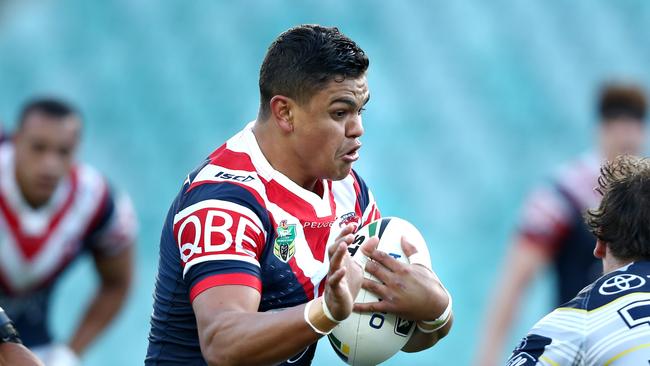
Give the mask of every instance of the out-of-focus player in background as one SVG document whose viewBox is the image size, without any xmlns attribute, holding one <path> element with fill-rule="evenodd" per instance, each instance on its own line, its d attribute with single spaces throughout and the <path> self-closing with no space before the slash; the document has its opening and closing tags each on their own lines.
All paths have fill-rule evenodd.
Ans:
<svg viewBox="0 0 650 366">
<path fill-rule="evenodd" d="M 359 158 L 360 138 L 364 132 L 361 114 L 370 97 L 366 77 L 368 58 L 358 46 L 335 28 L 307 25 L 293 28 L 280 35 L 268 49 L 260 71 L 261 102 L 258 118 L 216 150 L 193 172 L 188 175 L 168 214 L 162 233 L 159 264 L 146 365 L 265 365 L 276 364 L 307 365 L 311 363 L 317 341 L 350 315 L 355 297 L 362 285 L 362 269 L 351 258 L 346 248 L 352 242 L 354 229 L 380 217 L 374 198 L 351 164 Z M 449 331 L 451 316 L 439 319 L 450 304 L 446 291 L 430 270 L 418 264 L 403 265 L 385 253 L 377 250 L 375 237 L 361 247 L 375 262 L 365 268 L 385 283 L 363 282 L 364 288 L 381 293 L 383 301 L 357 306 L 355 310 L 397 313 L 404 318 L 418 321 L 418 329 L 403 350 L 411 352 L 429 348 Z M 404 241 L 405 252 L 413 256 L 415 248 Z"/>
<path fill-rule="evenodd" d="M 621 154 L 639 154 L 643 147 L 645 132 L 646 98 L 639 87 L 623 84 L 610 84 L 603 87 L 600 93 L 598 111 L 600 119 L 598 148 L 562 166 L 550 182 L 544 184 L 533 191 L 524 207 L 522 219 L 514 242 L 504 262 L 501 274 L 491 295 L 492 301 L 489 307 L 474 365 L 493 366 L 500 364 L 504 349 L 504 343 L 524 292 L 538 272 L 550 265 L 556 275 L 555 306 L 570 300 L 585 286 L 597 279 L 602 273 L 601 262 L 592 255 L 594 238 L 582 218 L 584 210 L 598 206 L 600 196 L 593 190 L 597 183 L 600 165 L 606 160 L 610 160 Z"/>
<path fill-rule="evenodd" d="M 124 303 L 131 282 L 133 246 L 137 224 L 132 206 L 127 196 L 114 194 L 104 177 L 90 166 L 75 163 L 75 154 L 82 128 L 80 116 L 70 105 L 55 99 L 45 98 L 31 101 L 23 109 L 14 135 L 0 144 L 0 304 L 15 323 L 25 345 L 33 351 L 48 365 L 74 365 L 80 362 L 78 358 L 88 346 L 112 320 Z M 59 343 L 53 339 L 48 327 L 49 304 L 56 280 L 71 262 L 84 253 L 91 253 L 99 280 L 99 287 L 68 344 Z M 80 301 L 81 297 L 67 300 Z"/>
<path fill-rule="evenodd" d="M 37 357 L 23 345 L 19 335 L 13 323 L 0 306 L 0 366 L 15 366 L 19 365 L 24 366 L 38 366 L 42 365 L 41 361 L 37 359 Z"/>
<path fill-rule="evenodd" d="M 508 363 L 512 366 L 547 365 L 647 365 L 650 361 L 650 160 L 627 155 L 618 157 L 604 166 L 598 182 L 598 192 L 604 195 L 598 208 L 587 212 L 585 220 L 597 238 L 593 255 L 601 261 L 606 274 L 580 292 L 574 299 L 558 308 L 537 323 L 514 351 Z"/>
</svg>

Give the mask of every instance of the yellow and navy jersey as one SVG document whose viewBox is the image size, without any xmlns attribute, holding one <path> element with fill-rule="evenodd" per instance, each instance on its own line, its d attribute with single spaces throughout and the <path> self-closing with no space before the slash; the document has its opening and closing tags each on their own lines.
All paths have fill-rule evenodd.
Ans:
<svg viewBox="0 0 650 366">
<path fill-rule="evenodd" d="M 650 365 L 650 262 L 643 261 L 633 263 L 606 274 L 580 292 L 574 299 L 558 308 L 538 322 L 516 348 L 508 361 L 507 366 L 548 365 L 569 365 L 573 366 L 592 365 L 604 366 L 629 365 Z"/>
</svg>

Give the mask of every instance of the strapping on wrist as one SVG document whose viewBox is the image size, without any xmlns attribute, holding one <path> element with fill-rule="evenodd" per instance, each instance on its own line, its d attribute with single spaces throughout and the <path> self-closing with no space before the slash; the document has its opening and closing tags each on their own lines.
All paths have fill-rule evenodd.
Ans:
<svg viewBox="0 0 650 366">
<path fill-rule="evenodd" d="M 321 335 L 327 335 L 341 322 L 335 319 L 329 311 L 323 297 L 319 297 L 308 302 L 305 307 L 304 314 L 305 322 L 317 333 Z"/>
<path fill-rule="evenodd" d="M 424 320 L 419 320 L 417 323 L 417 327 L 421 332 L 426 333 L 432 333 L 440 329 L 446 325 L 450 318 L 452 313 L 452 298 L 448 291 L 443 286 L 443 288 L 449 299 L 448 304 L 442 314 L 437 318 L 433 320 L 428 321 Z"/>
</svg>

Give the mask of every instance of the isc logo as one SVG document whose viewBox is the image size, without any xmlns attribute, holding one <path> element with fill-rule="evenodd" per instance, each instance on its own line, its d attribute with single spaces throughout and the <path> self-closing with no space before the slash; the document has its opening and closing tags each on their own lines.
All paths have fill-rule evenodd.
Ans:
<svg viewBox="0 0 650 366">
<path fill-rule="evenodd" d="M 264 243 L 264 234 L 261 228 L 261 224 L 255 215 L 251 213 L 243 212 L 244 208 L 233 203 L 215 200 L 206 200 L 191 206 L 176 215 L 174 221 L 174 232 L 180 251 L 182 262 L 187 263 L 198 257 L 206 255 L 234 255 L 257 258 L 257 242 Z M 214 207 L 215 202 L 224 207 Z"/>
<path fill-rule="evenodd" d="M 240 182 L 247 182 L 251 181 L 255 179 L 253 176 L 249 175 L 248 176 L 242 175 L 237 175 L 220 171 L 214 175 L 214 178 L 218 178 L 226 180 L 232 180 Z"/>
</svg>

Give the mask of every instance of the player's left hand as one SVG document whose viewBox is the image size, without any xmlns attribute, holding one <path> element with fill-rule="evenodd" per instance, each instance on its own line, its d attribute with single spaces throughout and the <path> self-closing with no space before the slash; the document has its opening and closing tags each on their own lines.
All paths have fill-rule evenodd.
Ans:
<svg viewBox="0 0 650 366">
<path fill-rule="evenodd" d="M 50 366 L 81 366 L 81 361 L 78 355 L 70 348 L 64 344 L 57 344 L 52 346 L 50 352 L 44 360 L 45 365 Z"/>
<path fill-rule="evenodd" d="M 364 270 L 377 278 L 380 282 L 365 278 L 361 287 L 375 294 L 380 300 L 375 302 L 365 303 L 355 303 L 354 312 L 382 312 L 393 313 L 408 320 L 434 320 L 442 314 L 448 303 L 449 299 L 442 285 L 435 274 L 423 265 L 401 263 L 386 253 L 377 249 L 377 245 L 360 248 L 369 259 Z M 417 253 L 417 249 L 402 236 L 401 244 L 405 255 L 409 257 Z"/>
</svg>

